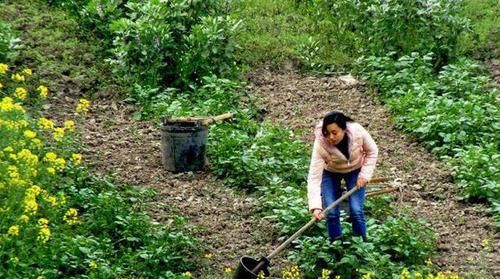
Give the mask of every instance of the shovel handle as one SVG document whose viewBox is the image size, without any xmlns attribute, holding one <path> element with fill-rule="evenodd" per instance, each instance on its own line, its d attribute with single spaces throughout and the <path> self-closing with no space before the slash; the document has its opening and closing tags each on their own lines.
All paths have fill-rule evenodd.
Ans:
<svg viewBox="0 0 500 279">
<path fill-rule="evenodd" d="M 284 249 L 293 241 L 298 237 L 306 230 L 311 226 L 317 221 L 315 217 L 313 217 L 309 222 L 302 227 L 294 234 L 290 237 L 272 252 L 267 258 L 270 259 L 279 253 Z M 355 186 L 350 190 L 342 195 L 341 197 L 331 204 L 325 209 L 323 211 L 324 215 L 325 214 L 356 191 L 359 189 Z M 258 266 L 252 270 L 258 270 L 259 265 L 256 265 Z"/>
</svg>

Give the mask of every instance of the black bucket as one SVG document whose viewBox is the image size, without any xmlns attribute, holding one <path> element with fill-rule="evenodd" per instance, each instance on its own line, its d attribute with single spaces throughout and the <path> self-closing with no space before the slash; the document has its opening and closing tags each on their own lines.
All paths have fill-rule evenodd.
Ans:
<svg viewBox="0 0 500 279">
<path fill-rule="evenodd" d="M 162 162 L 166 169 L 173 172 L 181 172 L 201 170 L 206 167 L 206 156 L 205 152 L 206 148 L 208 133 L 208 128 L 206 125 L 202 125 L 200 121 L 184 122 L 171 122 L 166 119 L 161 129 L 161 140 Z"/>
<path fill-rule="evenodd" d="M 234 274 L 233 279 L 254 279 L 258 278 L 258 273 L 263 272 L 265 277 L 268 277 L 270 274 L 268 270 L 269 263 L 268 259 L 264 257 L 259 260 L 256 260 L 250 257 L 244 256 L 240 258 L 240 262 Z M 264 262 L 264 264 L 257 274 L 253 273 L 252 271 L 260 262 Z"/>
</svg>

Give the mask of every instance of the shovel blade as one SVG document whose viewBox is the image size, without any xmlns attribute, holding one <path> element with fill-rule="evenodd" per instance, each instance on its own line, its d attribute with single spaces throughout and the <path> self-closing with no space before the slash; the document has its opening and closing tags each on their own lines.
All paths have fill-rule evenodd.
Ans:
<svg viewBox="0 0 500 279">
<path fill-rule="evenodd" d="M 270 275 L 268 268 L 270 262 L 267 258 L 263 257 L 259 260 L 256 260 L 250 257 L 244 256 L 240 258 L 239 264 L 234 274 L 233 279 L 257 279 L 260 272 L 263 272 L 264 276 L 267 277 Z M 261 263 L 259 270 L 253 270 Z"/>
</svg>

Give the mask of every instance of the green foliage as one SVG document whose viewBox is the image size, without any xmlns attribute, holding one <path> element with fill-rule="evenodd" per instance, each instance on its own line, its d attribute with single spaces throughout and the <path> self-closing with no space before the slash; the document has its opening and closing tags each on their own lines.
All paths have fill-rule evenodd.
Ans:
<svg viewBox="0 0 500 279">
<path fill-rule="evenodd" d="M 455 56 L 459 36 L 463 32 L 469 30 L 469 22 L 458 15 L 460 1 L 439 0 L 397 1 L 368 0 L 358 1 L 342 0 L 340 1 L 304 1 L 303 5 L 308 7 L 312 18 L 316 19 L 317 29 L 324 31 L 322 41 L 332 43 L 355 56 L 362 54 L 381 56 L 388 52 L 394 51 L 399 55 L 404 55 L 415 51 L 423 53 L 434 52 L 436 61 L 433 63 L 438 66 L 445 65 L 449 59 Z"/>
<path fill-rule="evenodd" d="M 11 28 L 10 25 L 2 21 L 0 21 L 0 61 L 4 61 L 4 62 L 12 60 L 15 54 L 15 48 L 18 43 L 19 43 L 19 39 L 15 37 L 14 33 Z"/>
<path fill-rule="evenodd" d="M 500 55 L 500 25 L 498 17 L 500 13 L 500 7 L 497 0 L 464 0 L 460 14 L 464 17 L 470 19 L 472 30 L 472 32 L 463 35 L 459 40 L 459 45 L 463 52 L 470 54 L 481 59 L 498 58 Z"/>
<path fill-rule="evenodd" d="M 218 16 L 214 13 L 222 5 L 220 1 L 174 1 L 170 2 L 158 1 L 149 1 L 145 3 L 140 2 L 134 3 L 129 1 L 127 16 L 113 22 L 111 27 L 115 35 L 113 52 L 116 57 L 110 61 L 116 66 L 117 73 L 124 76 L 126 80 L 136 82 L 144 87 L 155 88 L 175 87 L 184 90 L 193 88 L 200 84 L 204 76 L 232 77 L 236 74 L 237 68 L 234 60 L 233 53 L 237 47 L 232 37 L 238 30 L 239 22 L 228 17 Z"/>
<path fill-rule="evenodd" d="M 344 278 L 351 278 L 363 274 L 372 273 L 373 278 L 390 278 L 404 267 L 424 271 L 430 270 L 424 263 L 432 254 L 435 246 L 433 233 L 421 221 L 413 220 L 403 216 L 402 218 L 390 218 L 383 222 L 379 222 L 373 219 L 369 219 L 368 226 L 370 242 L 363 242 L 361 238 L 351 236 L 349 231 L 345 234 L 350 238 L 348 242 L 340 243 L 340 241 L 331 242 L 324 236 L 306 236 L 296 241 L 297 248 L 289 253 L 289 258 L 297 263 L 305 273 L 307 278 L 317 278 L 321 276 L 321 269 L 317 266 L 332 270 L 334 275 L 338 275 Z M 345 228 L 349 226 L 344 222 Z"/>
<path fill-rule="evenodd" d="M 491 81 L 477 64 L 467 59 L 461 59 L 453 64 L 446 65 L 436 74 L 432 71 L 431 55 L 422 56 L 414 53 L 395 60 L 390 56 L 361 58 L 360 63 L 360 70 L 365 77 L 379 87 L 381 96 L 387 103 L 395 115 L 397 125 L 420 139 L 424 145 L 451 163 L 456 171 L 456 179 L 467 197 L 488 199 L 494 206 L 499 200 L 498 187 L 500 180 L 497 161 L 500 138 L 500 119 L 498 90 L 491 86 Z M 496 205 L 492 211 L 498 212 Z"/>
</svg>

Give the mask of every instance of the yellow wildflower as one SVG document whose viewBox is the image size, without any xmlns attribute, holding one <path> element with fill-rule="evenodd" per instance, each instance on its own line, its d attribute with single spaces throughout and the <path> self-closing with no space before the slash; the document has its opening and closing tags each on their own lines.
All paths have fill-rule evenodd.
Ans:
<svg viewBox="0 0 500 279">
<path fill-rule="evenodd" d="M 23 214 L 23 215 L 20 216 L 19 219 L 21 221 L 24 223 L 27 223 L 29 221 L 29 217 L 28 216 Z"/>
<path fill-rule="evenodd" d="M 214 256 L 212 255 L 214 254 L 208 253 L 204 255 L 205 258 L 210 259 Z"/>
<path fill-rule="evenodd" d="M 50 162 L 54 162 L 57 158 L 57 154 L 56 154 L 53 152 L 47 152 L 44 157 L 43 161 Z"/>
<path fill-rule="evenodd" d="M 330 274 L 332 273 L 330 270 L 326 269 L 322 269 L 322 272 L 321 279 L 328 279 L 330 278 Z"/>
<path fill-rule="evenodd" d="M 4 86 L 0 81 L 0 88 L 1 90 Z"/>
<path fill-rule="evenodd" d="M 15 225 L 11 226 L 8 230 L 8 235 L 14 236 L 18 236 L 19 234 L 19 227 L 18 225 Z"/>
<path fill-rule="evenodd" d="M 79 104 L 77 104 L 76 111 L 79 113 L 83 113 L 83 114 L 87 113 L 90 107 L 90 102 L 88 100 L 84 99 L 80 99 L 79 102 Z"/>
<path fill-rule="evenodd" d="M 42 226 L 41 226 L 37 239 L 38 240 L 42 242 L 42 243 L 46 243 L 50 238 L 51 234 L 51 232 L 48 226 L 44 225 Z"/>
<path fill-rule="evenodd" d="M 67 222 L 69 225 L 73 225 L 77 223 L 78 223 L 78 213 L 76 209 L 74 208 L 70 208 L 65 214 L 63 218 L 63 220 Z"/>
<path fill-rule="evenodd" d="M 232 269 L 230 267 L 226 267 L 224 270 L 225 273 L 232 273 Z"/>
<path fill-rule="evenodd" d="M 81 164 L 82 160 L 82 155 L 80 154 L 73 153 L 72 156 L 72 161 L 75 162 L 73 163 L 77 165 Z"/>
<path fill-rule="evenodd" d="M 401 273 L 401 279 L 410 279 L 410 273 L 407 268 L 404 268 Z"/>
<path fill-rule="evenodd" d="M 44 197 L 44 200 L 47 202 L 53 207 L 57 206 L 57 198 L 53 196 L 46 196 L 48 197 Z"/>
<path fill-rule="evenodd" d="M 61 141 L 64 137 L 65 134 L 64 129 L 65 128 L 55 128 L 53 133 L 53 137 L 57 142 Z"/>
<path fill-rule="evenodd" d="M 38 221 L 38 223 L 40 226 L 44 226 L 48 225 L 48 221 L 49 222 L 46 218 L 40 218 Z"/>
<path fill-rule="evenodd" d="M 12 74 L 11 79 L 17 82 L 25 81 L 25 79 L 24 75 L 21 75 L 17 73 L 16 74 Z"/>
<path fill-rule="evenodd" d="M 64 122 L 64 129 L 65 129 L 71 132 L 72 131 L 75 129 L 75 125 L 74 121 L 70 120 L 68 120 Z"/>
<path fill-rule="evenodd" d="M 44 117 L 40 118 L 39 118 L 37 122 L 38 122 L 38 127 L 46 130 L 50 130 L 54 129 L 54 122 L 46 118 L 42 118 Z"/>
<path fill-rule="evenodd" d="M 300 279 L 301 277 L 299 270 L 297 265 L 293 265 L 292 267 L 283 271 L 282 272 L 282 279 Z"/>
<path fill-rule="evenodd" d="M 191 278 L 192 276 L 192 274 L 188 271 L 185 272 L 181 275 L 187 276 L 185 277 Z"/>
<path fill-rule="evenodd" d="M 260 271 L 257 278 L 260 279 L 265 279 L 265 275 L 263 271 Z"/>
<path fill-rule="evenodd" d="M 37 89 L 39 92 L 40 90 L 40 95 L 42 98 L 46 98 L 48 95 L 48 88 L 46 86 L 40 85 Z"/>
<path fill-rule="evenodd" d="M 23 133 L 26 138 L 33 139 L 36 137 L 36 133 L 30 130 L 25 130 L 27 131 L 23 131 L 25 132 Z"/>
<path fill-rule="evenodd" d="M 5 152 L 12 152 L 15 150 L 10 146 L 7 147 L 2 150 Z"/>
<path fill-rule="evenodd" d="M 30 213 L 32 214 L 36 213 L 38 209 L 38 205 L 35 199 L 33 198 L 28 198 L 30 199 L 25 199 L 24 205 L 25 211 L 26 213 Z"/>
<path fill-rule="evenodd" d="M 431 259 L 429 258 L 426 260 L 425 261 L 426 265 L 431 266 L 433 264 Z"/>
<path fill-rule="evenodd" d="M 49 174 L 54 175 L 56 171 L 55 170 L 53 167 L 47 167 L 46 170 Z"/>
<path fill-rule="evenodd" d="M 4 74 L 7 73 L 8 69 L 8 65 L 6 64 L 0 63 L 0 74 Z"/>
<path fill-rule="evenodd" d="M 26 89 L 21 87 L 19 87 L 15 89 L 15 95 L 18 99 L 23 100 L 27 97 L 28 93 Z"/>
<path fill-rule="evenodd" d="M 92 269 L 96 269 L 98 267 L 97 263 L 93 260 L 92 259 L 89 263 L 89 267 Z"/>
<path fill-rule="evenodd" d="M 25 69 L 21 72 L 26 75 L 31 76 L 32 74 L 32 70 L 28 68 Z"/>
</svg>

